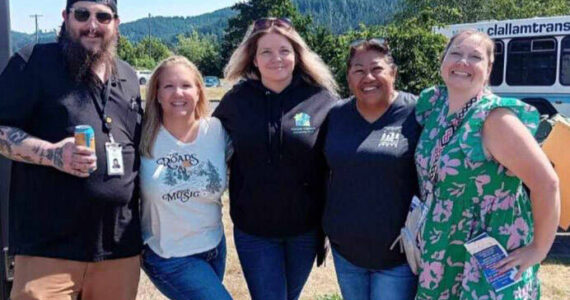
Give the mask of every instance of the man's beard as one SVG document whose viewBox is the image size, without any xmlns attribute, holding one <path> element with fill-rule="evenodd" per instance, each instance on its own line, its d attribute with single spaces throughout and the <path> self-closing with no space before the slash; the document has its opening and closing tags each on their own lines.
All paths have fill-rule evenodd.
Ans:
<svg viewBox="0 0 570 300">
<path fill-rule="evenodd" d="M 116 71 L 116 65 L 115 60 L 118 37 L 118 33 L 109 38 L 105 38 L 101 32 L 95 32 L 96 36 L 103 38 L 100 48 L 96 50 L 86 49 L 81 43 L 80 38 L 89 34 L 89 31 L 79 31 L 79 37 L 75 38 L 71 37 L 64 22 L 61 27 L 60 33 L 58 37 L 58 41 L 62 48 L 63 53 L 68 71 L 74 80 L 78 83 L 84 83 L 91 87 L 96 86 L 101 81 L 93 71 L 96 66 L 105 65 L 107 74 L 114 74 Z"/>
</svg>

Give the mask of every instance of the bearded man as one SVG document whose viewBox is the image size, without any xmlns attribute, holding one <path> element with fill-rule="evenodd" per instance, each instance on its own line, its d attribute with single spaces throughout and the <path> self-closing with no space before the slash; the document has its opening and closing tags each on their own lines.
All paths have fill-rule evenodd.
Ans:
<svg viewBox="0 0 570 300">
<path fill-rule="evenodd" d="M 15 277 L 10 299 L 135 299 L 139 277 L 139 256 L 141 245 L 138 193 L 139 143 L 142 112 L 138 82 L 134 70 L 116 57 L 119 19 L 116 0 L 68 0 L 62 15 L 64 20 L 57 43 L 36 45 L 25 49 L 14 55 L 0 77 L 0 153 L 13 161 L 10 192 L 10 249 L 15 258 Z M 74 144 L 74 128 L 78 125 L 90 125 L 94 130 L 96 150 Z M 122 168 L 109 168 L 116 159 Z"/>
</svg>

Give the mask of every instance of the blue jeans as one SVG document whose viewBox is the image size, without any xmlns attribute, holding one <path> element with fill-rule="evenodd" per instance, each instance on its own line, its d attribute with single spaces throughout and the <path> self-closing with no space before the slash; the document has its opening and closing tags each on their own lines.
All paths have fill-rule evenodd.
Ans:
<svg viewBox="0 0 570 300">
<path fill-rule="evenodd" d="M 186 299 L 197 300 L 207 300 L 214 299 L 219 300 L 232 299 L 229 293 L 222 284 L 225 269 L 226 251 L 225 237 L 222 240 L 217 247 L 202 253 L 182 257 L 162 258 L 154 252 L 146 245 L 142 257 L 142 268 L 157 288 L 166 296 L 171 299 L 182 300 Z"/>
<path fill-rule="evenodd" d="M 339 253 L 333 248 L 332 250 L 337 277 L 341 291 L 344 300 L 411 300 L 415 298 L 417 287 L 417 276 L 413 274 L 407 263 L 388 269 L 372 270 L 356 266 L 349 262 Z"/>
<path fill-rule="evenodd" d="M 237 251 L 252 300 L 295 300 L 299 298 L 303 287 L 309 275 L 316 257 L 317 245 L 317 230 L 308 233 L 286 238 L 268 238 L 256 236 L 245 233 L 234 227 L 234 237 Z"/>
</svg>

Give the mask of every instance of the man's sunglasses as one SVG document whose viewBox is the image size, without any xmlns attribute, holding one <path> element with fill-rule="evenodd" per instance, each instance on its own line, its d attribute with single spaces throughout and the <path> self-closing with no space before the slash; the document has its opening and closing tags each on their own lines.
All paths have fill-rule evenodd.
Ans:
<svg viewBox="0 0 570 300">
<path fill-rule="evenodd" d="M 351 48 L 355 48 L 358 47 L 366 42 L 370 43 L 371 44 L 375 44 L 382 47 L 382 48 L 386 48 L 386 50 L 389 50 L 389 46 L 386 39 L 382 38 L 372 38 L 368 39 L 358 39 L 352 42 L 351 42 L 350 46 Z"/>
<path fill-rule="evenodd" d="M 88 21 L 92 13 L 88 10 L 83 8 L 72 8 L 71 7 L 70 12 L 72 12 L 74 17 L 76 21 L 80 22 L 84 22 Z M 96 20 L 101 24 L 109 24 L 115 17 L 116 19 L 118 15 L 107 12 L 103 12 L 99 11 L 94 13 Z"/>
<path fill-rule="evenodd" d="M 275 18 L 271 17 L 273 18 L 262 18 L 255 21 L 253 25 L 253 32 L 254 32 L 267 29 L 273 26 L 279 27 L 284 29 L 289 30 L 293 27 L 292 24 L 291 20 L 287 18 Z"/>
</svg>

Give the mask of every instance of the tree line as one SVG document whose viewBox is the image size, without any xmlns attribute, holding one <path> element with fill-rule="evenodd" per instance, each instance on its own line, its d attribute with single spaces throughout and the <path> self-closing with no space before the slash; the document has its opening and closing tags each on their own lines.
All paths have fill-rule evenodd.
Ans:
<svg viewBox="0 0 570 300">
<path fill-rule="evenodd" d="M 230 18 L 221 41 L 214 35 L 202 35 L 194 31 L 177 36 L 175 45 L 169 47 L 156 38 L 146 38 L 135 44 L 131 44 L 126 38 L 121 38 L 119 45 L 119 55 L 135 67 L 152 69 L 159 61 L 174 53 L 186 56 L 206 75 L 222 75 L 223 67 L 233 51 L 239 44 L 251 22 L 256 19 L 267 16 L 291 18 L 295 27 L 311 48 L 330 66 L 341 89 L 341 95 L 348 96 L 348 89 L 346 83 L 346 59 L 349 45 L 353 40 L 380 37 L 387 40 L 398 67 L 397 88 L 415 93 L 440 81 L 439 74 L 439 56 L 446 43 L 445 37 L 432 31 L 432 26 L 442 26 L 447 24 L 475 22 L 481 20 L 496 20 L 561 15 L 569 13 L 570 3 L 565 0 L 460 0 L 456 1 L 436 0 L 402 0 L 401 9 L 396 12 L 389 23 L 382 25 L 364 25 L 340 34 L 325 26 L 317 24 L 310 15 L 302 14 L 292 0 L 247 0 L 236 4 L 231 8 L 238 13 Z"/>
</svg>

